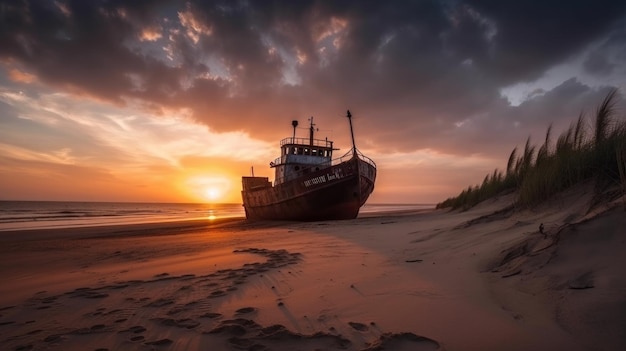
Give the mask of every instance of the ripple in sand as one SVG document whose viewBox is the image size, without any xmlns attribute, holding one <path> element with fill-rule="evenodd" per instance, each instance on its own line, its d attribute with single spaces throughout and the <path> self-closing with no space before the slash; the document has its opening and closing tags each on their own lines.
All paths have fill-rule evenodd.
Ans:
<svg viewBox="0 0 626 351">
<path fill-rule="evenodd" d="M 50 335 L 45 338 L 44 337 L 44 342 L 53 342 L 61 340 L 62 336 L 63 335 L 56 334 L 52 334 L 54 335 Z"/>
<path fill-rule="evenodd" d="M 131 320 L 139 318 L 145 321 L 146 314 L 136 314 L 146 308 L 154 308 L 147 313 L 159 312 L 156 322 L 160 326 L 170 326 L 187 329 L 199 329 L 202 324 L 212 327 L 216 324 L 222 327 L 223 337 L 232 337 L 239 333 L 248 337 L 256 337 L 256 333 L 261 332 L 261 327 L 252 320 L 237 318 L 225 324 L 220 313 L 209 312 L 212 299 L 206 297 L 226 296 L 239 287 L 249 283 L 250 276 L 259 276 L 263 272 L 299 262 L 301 254 L 292 254 L 285 250 L 245 249 L 238 251 L 261 255 L 266 261 L 247 264 L 239 268 L 222 270 L 206 275 L 198 276 L 191 274 L 178 276 L 162 273 L 145 280 L 131 280 L 115 282 L 107 285 L 102 280 L 97 287 L 83 287 L 67 291 L 61 295 L 47 296 L 47 292 L 41 292 L 33 298 L 18 306 L 0 306 L 3 315 L 16 308 L 34 310 L 38 308 L 48 311 L 36 311 L 37 315 L 43 317 L 48 315 L 50 310 L 69 311 L 74 304 L 73 299 L 93 299 L 97 301 L 81 301 L 81 308 L 76 311 L 85 323 L 85 327 L 68 331 L 64 328 L 38 329 L 30 334 L 33 339 L 38 339 L 32 345 L 22 341 L 24 349 L 45 349 L 64 341 L 66 337 L 75 340 L 75 336 L 100 333 L 127 333 L 125 337 L 127 342 L 133 341 L 148 345 L 169 345 L 171 340 L 150 338 L 145 327 L 139 325 L 129 328 L 127 324 Z M 252 317 L 258 310 L 253 307 L 245 307 L 235 312 L 235 317 Z M 275 349 L 273 344 L 264 345 L 254 340 L 246 348 L 253 350 Z M 151 289 L 152 284 L 158 284 L 164 281 L 176 281 L 166 289 L 157 290 Z M 101 306 L 105 297 L 111 306 L 124 306 L 123 309 L 110 310 Z M 6 323 L 11 329 L 17 322 L 10 323 L 13 319 L 4 315 L 1 323 Z M 16 338 L 8 348 L 14 350 L 20 346 Z M 282 331 L 293 338 L 302 338 L 299 334 Z M 213 287 L 207 292 L 200 286 L 204 285 Z M 149 297 L 145 296 L 146 291 L 152 292 Z M 215 320 L 202 320 L 198 318 L 206 318 Z"/>
<path fill-rule="evenodd" d="M 157 346 L 162 345 L 168 345 L 172 343 L 173 341 L 169 339 L 165 338 L 163 339 L 158 340 L 154 341 L 146 342 L 143 344 L 149 345 L 153 345 Z"/>
<path fill-rule="evenodd" d="M 159 298 L 159 299 L 150 303 L 145 306 L 148 307 L 162 307 L 168 305 L 174 304 L 174 300 L 171 298 Z"/>
<path fill-rule="evenodd" d="M 206 318 L 215 319 L 223 316 L 219 313 L 208 312 L 201 315 L 200 314 L 199 318 Z"/>
<path fill-rule="evenodd" d="M 256 311 L 257 311 L 257 309 L 253 307 L 243 307 L 245 308 L 241 308 L 235 311 L 236 314 L 245 314 L 252 313 Z"/>
<path fill-rule="evenodd" d="M 196 327 L 201 324 L 199 322 L 189 318 L 176 319 L 168 318 L 152 318 L 151 320 L 159 322 L 161 325 L 168 326 L 178 327 L 179 328 L 192 329 Z"/>
<path fill-rule="evenodd" d="M 297 341 L 298 345 L 306 349 L 308 344 L 310 349 L 347 349 L 351 344 L 350 340 L 344 338 L 339 335 L 335 335 L 319 332 L 312 335 L 306 335 L 290 331 L 285 327 L 281 325 L 274 325 L 267 327 L 263 327 L 251 320 L 239 318 L 221 322 L 218 326 L 207 333 L 208 334 L 221 335 L 228 338 L 228 343 L 234 348 L 240 348 L 248 350 L 289 349 L 294 345 L 286 345 L 281 343 L 290 343 Z"/>
<path fill-rule="evenodd" d="M 226 295 L 226 292 L 225 292 L 221 290 L 218 290 L 211 292 L 209 296 L 210 297 L 212 298 L 219 297 Z"/>
<path fill-rule="evenodd" d="M 139 326 L 134 326 L 124 330 L 119 331 L 118 333 L 120 333 L 129 332 L 137 334 L 145 332 L 147 330 L 145 327 L 138 325 Z"/>
<path fill-rule="evenodd" d="M 223 323 L 218 326 L 207 332 L 207 334 L 218 334 L 235 335 L 242 336 L 246 334 L 248 330 L 244 327 L 240 325 L 236 324 L 223 324 Z"/>
<path fill-rule="evenodd" d="M 354 329 L 360 331 L 365 331 L 369 330 L 368 326 L 362 323 L 356 322 L 349 322 L 348 324 Z"/>
</svg>

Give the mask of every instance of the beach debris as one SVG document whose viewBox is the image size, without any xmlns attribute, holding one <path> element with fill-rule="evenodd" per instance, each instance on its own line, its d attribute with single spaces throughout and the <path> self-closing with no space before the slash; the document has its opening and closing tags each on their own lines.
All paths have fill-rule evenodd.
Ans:
<svg viewBox="0 0 626 351">
<path fill-rule="evenodd" d="M 406 263 L 416 263 L 423 262 L 423 260 L 421 259 L 408 259 L 410 260 L 405 260 Z"/>
</svg>

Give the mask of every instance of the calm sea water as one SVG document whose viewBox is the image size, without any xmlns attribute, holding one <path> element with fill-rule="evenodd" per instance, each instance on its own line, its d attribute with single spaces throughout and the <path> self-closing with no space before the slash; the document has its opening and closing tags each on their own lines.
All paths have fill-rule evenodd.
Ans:
<svg viewBox="0 0 626 351">
<path fill-rule="evenodd" d="M 53 228 L 148 223 L 200 219 L 245 218 L 245 213 L 241 204 L 202 204 L 156 203 L 72 202 L 38 201 L 0 201 L 0 231 Z M 387 212 L 433 208 L 435 205 L 415 205 L 365 204 L 359 213 L 364 216 L 370 215 L 383 214 Z"/>
</svg>

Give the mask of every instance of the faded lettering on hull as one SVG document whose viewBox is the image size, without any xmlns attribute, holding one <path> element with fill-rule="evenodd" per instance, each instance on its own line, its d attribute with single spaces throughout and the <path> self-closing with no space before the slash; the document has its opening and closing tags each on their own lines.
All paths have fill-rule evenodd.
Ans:
<svg viewBox="0 0 626 351">
<path fill-rule="evenodd" d="M 310 179 L 308 179 L 303 182 L 304 186 L 308 188 L 308 187 L 325 183 L 330 181 L 337 180 L 343 178 L 342 174 L 341 169 L 336 169 L 333 173 L 329 173 L 314 177 Z"/>
</svg>

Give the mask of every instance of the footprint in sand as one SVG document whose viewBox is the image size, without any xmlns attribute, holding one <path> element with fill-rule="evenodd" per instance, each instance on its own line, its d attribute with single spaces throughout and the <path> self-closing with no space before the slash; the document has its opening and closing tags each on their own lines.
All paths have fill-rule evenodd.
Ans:
<svg viewBox="0 0 626 351">
<path fill-rule="evenodd" d="M 236 314 L 246 314 L 251 313 L 256 311 L 257 309 L 253 307 L 243 307 L 245 308 L 241 308 L 235 311 Z"/>
<path fill-rule="evenodd" d="M 208 312 L 198 317 L 201 318 L 206 318 L 215 319 L 223 316 L 219 313 Z"/>
<path fill-rule="evenodd" d="M 380 336 L 378 340 L 368 345 L 368 347 L 362 351 L 387 350 L 396 350 L 405 349 L 431 351 L 441 350 L 440 345 L 437 341 L 411 333 L 385 333 Z"/>
<path fill-rule="evenodd" d="M 362 323 L 354 322 L 349 322 L 348 324 L 354 329 L 363 332 L 369 330 L 368 326 Z"/>
</svg>

